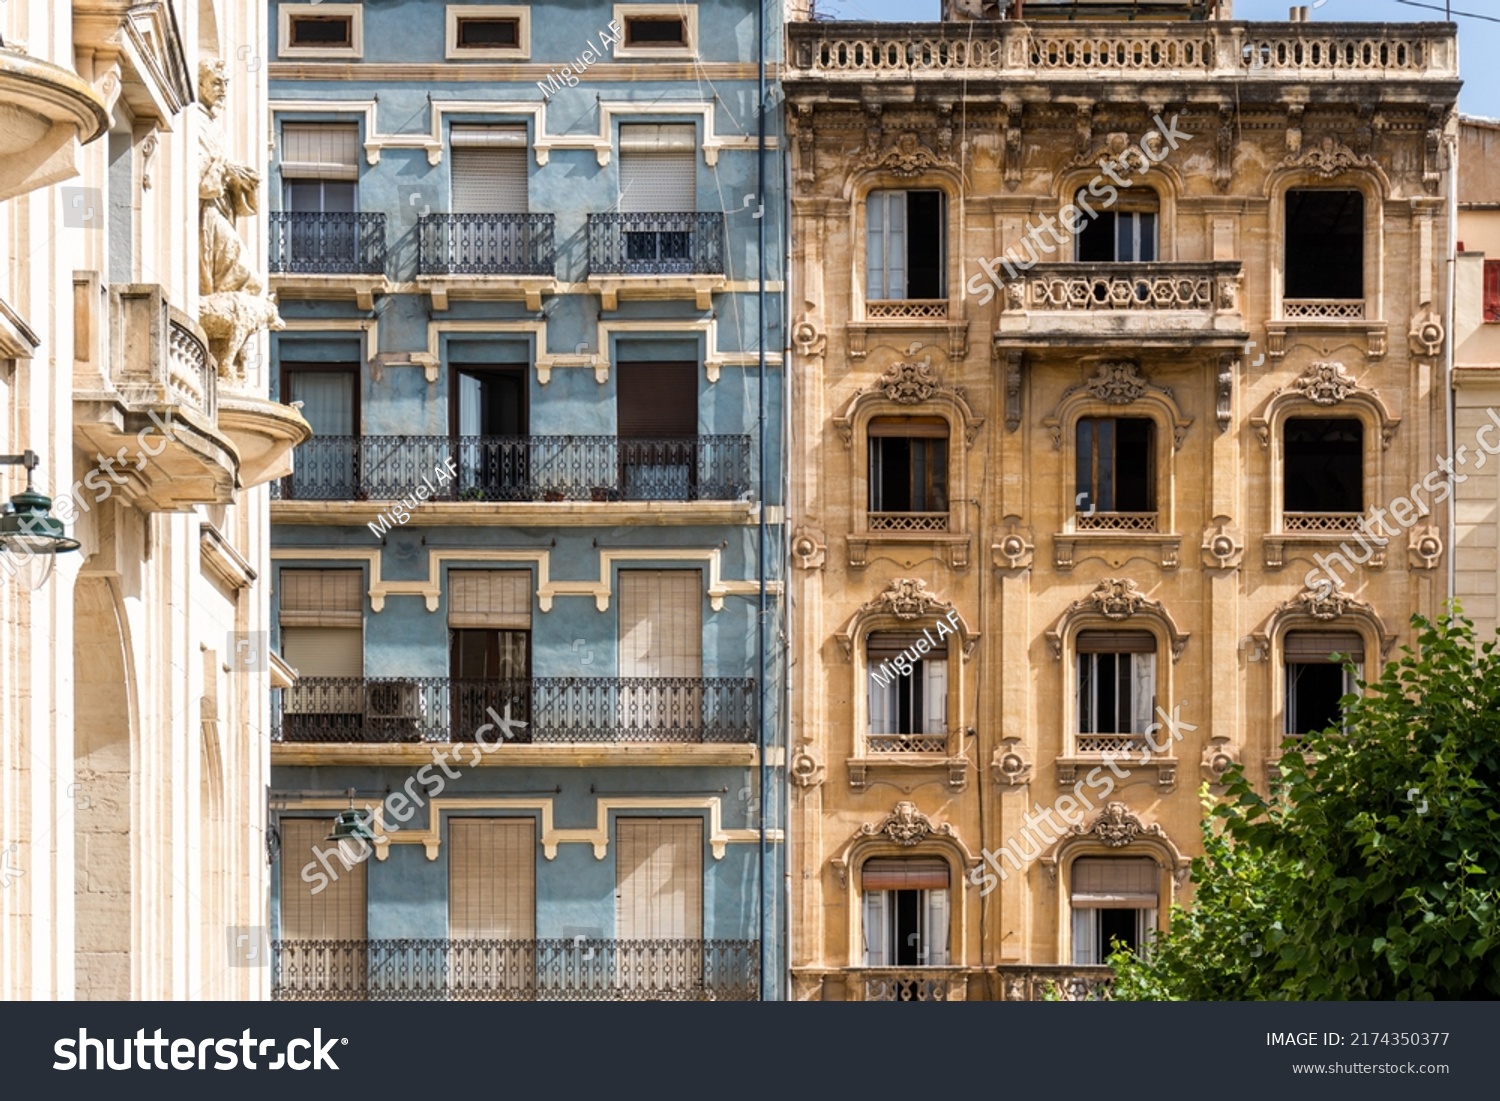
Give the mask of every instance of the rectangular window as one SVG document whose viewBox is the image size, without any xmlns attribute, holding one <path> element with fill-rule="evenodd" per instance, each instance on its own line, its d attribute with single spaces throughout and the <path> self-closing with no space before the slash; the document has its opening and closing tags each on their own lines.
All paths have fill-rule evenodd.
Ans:
<svg viewBox="0 0 1500 1101">
<path fill-rule="evenodd" d="M 1076 644 L 1078 671 L 1078 748 L 1080 752 L 1128 752 L 1138 749 L 1139 738 L 1150 726 L 1155 705 L 1156 639 L 1150 632 L 1110 631 L 1081 631 Z"/>
<path fill-rule="evenodd" d="M 1362 300 L 1364 296 L 1365 201 L 1360 191 L 1290 190 L 1286 197 L 1284 298 L 1292 300 Z"/>
<path fill-rule="evenodd" d="M 872 191 L 866 203 L 866 299 L 870 301 L 947 299 L 945 263 L 946 245 L 945 195 L 939 191 Z"/>
<path fill-rule="evenodd" d="M 297 449 L 295 468 L 288 481 L 292 498 L 331 500 L 353 500 L 361 497 L 358 460 L 359 425 L 358 368 L 353 366 L 283 362 L 279 368 L 284 403 L 300 403 L 301 414 L 313 429 L 313 438 Z"/>
<path fill-rule="evenodd" d="M 1285 423 L 1284 488 L 1284 513 L 1323 516 L 1331 514 L 1359 515 L 1363 510 L 1364 425 L 1359 420 L 1350 418 L 1291 418 Z"/>
<path fill-rule="evenodd" d="M 616 938 L 622 941 L 701 940 L 703 935 L 703 821 L 698 818 L 647 818 L 621 817 L 616 820 L 615 852 L 617 868 L 616 911 Z M 672 970 L 640 968 L 641 982 L 670 982 Z"/>
<path fill-rule="evenodd" d="M 451 570 L 448 575 L 448 625 L 450 629 L 450 674 L 452 678 L 452 740 L 474 742 L 477 729 L 495 720 L 488 712 L 530 723 L 532 573 L 527 570 Z M 524 742 L 530 739 L 529 727 L 515 729 L 515 741 Z"/>
<path fill-rule="evenodd" d="M 1155 931 L 1159 906 L 1158 870 L 1154 860 L 1132 858 L 1081 858 L 1073 862 L 1071 877 L 1071 902 L 1073 921 L 1073 963 L 1078 966 L 1102 965 L 1119 944 L 1138 955 L 1147 950 Z"/>
<path fill-rule="evenodd" d="M 1074 498 L 1079 513 L 1109 513 L 1138 514 L 1155 512 L 1155 422 L 1145 418 L 1084 418 L 1079 420 L 1076 431 L 1076 473 Z"/>
<path fill-rule="evenodd" d="M 472 938 L 511 941 L 531 941 L 535 935 L 535 821 L 529 818 L 489 818 L 449 817 L 449 937 L 458 941 Z"/>
<path fill-rule="evenodd" d="M 528 433 L 527 370 L 524 366 L 494 367 L 453 367 L 450 421 L 454 459 L 458 471 L 457 492 L 460 500 L 526 500 L 530 498 L 530 451 L 525 438 Z"/>
<path fill-rule="evenodd" d="M 694 261 L 694 234 L 681 216 L 697 211 L 697 138 L 694 124 L 621 124 L 620 129 L 619 188 L 619 213 L 638 215 L 623 226 L 624 261 L 662 266 L 656 270 L 691 271 Z"/>
<path fill-rule="evenodd" d="M 1500 322 L 1500 260 L 1488 260 L 1484 261 L 1484 296 L 1483 303 L 1485 322 Z"/>
<path fill-rule="evenodd" d="M 695 498 L 698 479 L 697 448 L 699 367 L 696 361 L 621 362 L 616 369 L 617 434 L 619 438 L 619 472 L 608 480 L 613 487 L 616 479 L 625 500 L 689 500 Z"/>
<path fill-rule="evenodd" d="M 1343 718 L 1339 700 L 1357 690 L 1357 677 L 1364 660 L 1363 637 L 1354 632 L 1289 632 L 1283 645 L 1286 683 L 1285 734 L 1291 737 L 1342 726 Z M 1355 665 L 1353 674 L 1344 668 L 1342 659 L 1334 661 L 1333 654 L 1342 654 Z"/>
<path fill-rule="evenodd" d="M 1159 200 L 1153 191 L 1125 191 L 1109 210 L 1098 209 L 1097 200 L 1090 200 L 1083 190 L 1078 194 L 1087 206 L 1096 210 L 1099 217 L 1086 220 L 1076 239 L 1076 254 L 1079 262 L 1155 262 L 1158 258 L 1157 237 Z"/>
<path fill-rule="evenodd" d="M 868 749 L 872 752 L 909 751 L 942 752 L 946 750 L 948 726 L 947 649 L 935 650 L 912 661 L 909 656 L 916 652 L 916 641 L 925 637 L 919 632 L 875 632 L 870 635 L 867 645 L 868 670 L 870 677 Z M 896 663 L 904 652 L 907 656 L 901 664 L 909 664 L 911 671 L 903 673 Z"/>
<path fill-rule="evenodd" d="M 367 938 L 366 863 L 356 858 L 361 848 L 358 844 L 340 853 L 342 843 L 326 842 L 331 828 L 330 816 L 311 818 L 282 817 L 278 825 L 281 842 L 281 940 L 360 942 Z M 307 880 L 302 877 L 303 869 L 310 866 L 326 875 L 327 883 L 315 894 L 312 888 L 324 882 L 310 871 Z M 363 968 L 359 968 L 357 978 L 363 980 Z M 345 973 L 353 979 L 355 968 Z"/>
<path fill-rule="evenodd" d="M 866 861 L 861 870 L 864 967 L 896 967 L 947 966 L 949 959 L 950 870 L 945 860 L 877 858 Z"/>
<path fill-rule="evenodd" d="M 450 169 L 451 209 L 454 214 L 520 214 L 528 211 L 528 150 L 527 131 L 525 125 L 467 126 L 454 125 L 450 132 Z"/>
<path fill-rule="evenodd" d="M 281 655 L 298 673 L 298 680 L 283 692 L 282 738 L 286 741 L 357 741 L 363 738 L 365 701 L 363 674 L 363 631 L 364 582 L 362 570 L 322 570 L 284 569 L 279 572 L 279 620 L 281 628 Z"/>
<path fill-rule="evenodd" d="M 620 677 L 699 679 L 702 675 L 702 618 L 703 582 L 701 570 L 620 570 L 619 576 Z"/>
<path fill-rule="evenodd" d="M 491 59 L 524 60 L 530 57 L 530 9 L 526 6 L 449 4 L 447 8 L 446 52 L 447 59 L 462 61 Z"/>
<path fill-rule="evenodd" d="M 893 417 L 873 419 L 869 427 L 869 509 L 871 513 L 947 513 L 949 509 L 948 490 L 948 422 L 941 418 Z"/>
<path fill-rule="evenodd" d="M 282 3 L 279 7 L 279 56 L 290 58 L 304 57 L 357 59 L 362 56 L 362 25 L 363 5 L 356 3 L 321 3 L 314 0 L 310 3 Z"/>
<path fill-rule="evenodd" d="M 627 17 L 625 23 L 625 41 L 628 46 L 687 46 L 687 32 L 684 20 L 674 16 L 657 16 L 653 17 Z"/>
<path fill-rule="evenodd" d="M 647 5 L 643 4 L 613 5 L 614 23 L 622 28 L 623 38 L 612 47 L 611 55 L 618 59 L 683 57 L 692 53 L 697 45 L 697 5 L 693 3 Z"/>
</svg>

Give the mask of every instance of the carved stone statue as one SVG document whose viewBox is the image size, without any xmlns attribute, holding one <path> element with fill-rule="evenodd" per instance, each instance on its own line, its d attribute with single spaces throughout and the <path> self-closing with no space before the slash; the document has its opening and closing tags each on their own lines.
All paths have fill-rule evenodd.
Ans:
<svg viewBox="0 0 1500 1101">
<path fill-rule="evenodd" d="M 248 166 L 234 163 L 229 157 L 219 117 L 228 82 L 223 61 L 205 60 L 199 66 L 199 104 L 204 116 L 200 130 L 200 322 L 209 339 L 220 377 L 233 382 L 245 382 L 245 345 L 257 331 L 284 329 L 274 298 L 266 294 L 264 281 L 250 265 L 246 246 L 237 232 L 237 218 L 257 212 L 260 174 Z"/>
</svg>

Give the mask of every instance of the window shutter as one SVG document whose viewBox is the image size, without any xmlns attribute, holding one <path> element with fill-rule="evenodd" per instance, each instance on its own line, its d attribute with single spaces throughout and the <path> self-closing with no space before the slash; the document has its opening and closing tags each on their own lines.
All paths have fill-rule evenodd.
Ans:
<svg viewBox="0 0 1500 1101">
<path fill-rule="evenodd" d="M 891 677 L 883 687 L 873 676 L 869 678 L 869 733 L 874 734 L 887 734 L 895 731 L 895 713 L 897 709 L 898 686 L 902 675 L 892 667 Z M 872 668 L 877 667 L 879 663 L 872 654 Z"/>
<path fill-rule="evenodd" d="M 357 126 L 342 124 L 311 124 L 283 123 L 281 171 L 283 179 L 357 180 L 359 173 Z"/>
<path fill-rule="evenodd" d="M 363 674 L 362 649 L 362 632 L 360 628 L 287 627 L 282 630 L 282 656 L 302 677 L 323 678 L 360 678 Z M 290 690 L 296 697 L 299 688 L 295 685 Z"/>
<path fill-rule="evenodd" d="M 696 212 L 696 181 L 697 159 L 696 128 L 692 125 L 622 124 L 620 128 L 620 211 L 628 213 L 653 212 Z"/>
<path fill-rule="evenodd" d="M 1489 322 L 1500 322 L 1500 260 L 1488 260 L 1484 260 L 1484 321 Z"/>
<path fill-rule="evenodd" d="M 1131 666 L 1133 681 L 1132 709 L 1133 713 L 1133 733 L 1144 734 L 1152 724 L 1155 704 L 1155 688 L 1156 656 L 1153 652 L 1132 655 Z M 1163 746 L 1161 731 L 1153 732 L 1153 739 L 1156 745 Z"/>
<path fill-rule="evenodd" d="M 281 842 L 281 939 L 286 940 L 363 941 L 366 937 L 366 861 L 345 863 L 337 844 L 324 841 L 330 830 L 329 816 L 315 818 L 280 818 L 279 827 Z M 302 870 L 310 864 L 329 880 L 317 894 L 311 892 L 323 882 L 319 875 L 309 872 L 310 883 L 302 878 Z"/>
<path fill-rule="evenodd" d="M 280 572 L 280 622 L 282 626 L 360 628 L 363 621 L 363 575 L 361 570 L 318 570 L 284 569 Z"/>
<path fill-rule="evenodd" d="M 925 680 L 923 702 L 924 712 L 924 734 L 947 734 L 947 678 L 948 664 L 946 660 L 927 658 L 922 663 L 922 669 Z"/>
<path fill-rule="evenodd" d="M 449 818 L 449 938 L 457 939 L 531 940 L 535 935 L 535 825 L 532 819 Z"/>
<path fill-rule="evenodd" d="M 531 624 L 532 577 L 529 570 L 451 570 L 448 575 L 449 589 L 449 606 L 448 623 L 451 628 L 486 628 L 502 630 L 530 630 Z"/>
<path fill-rule="evenodd" d="M 875 191 L 870 193 L 867 203 L 867 298 L 871 300 L 897 300 L 906 298 L 906 193 L 902 191 Z"/>
<path fill-rule="evenodd" d="M 641 438 L 694 437 L 698 435 L 698 365 L 691 361 L 672 362 L 630 362 L 619 364 L 616 369 L 617 417 L 617 434 L 622 437 Z"/>
<path fill-rule="evenodd" d="M 1329 662 L 1333 653 L 1347 654 L 1357 664 L 1364 661 L 1364 639 L 1358 632 L 1313 632 L 1295 631 L 1287 633 L 1283 645 L 1284 660 L 1289 663 L 1317 664 Z"/>
<path fill-rule="evenodd" d="M 660 571 L 622 570 L 619 575 L 620 677 L 693 678 L 702 677 L 702 635 L 701 610 L 703 595 L 702 573 L 697 570 Z"/>
<path fill-rule="evenodd" d="M 527 180 L 527 139 L 525 126 L 454 126 L 451 132 L 451 176 L 452 212 L 458 214 L 495 213 L 525 213 L 528 209 Z"/>
<path fill-rule="evenodd" d="M 619 818 L 616 823 L 617 899 L 617 938 L 623 940 L 681 939 L 697 940 L 702 938 L 702 819 L 693 818 Z"/>
<path fill-rule="evenodd" d="M 879 967 L 888 965 L 887 945 L 888 941 L 887 921 L 888 897 L 883 890 L 866 890 L 863 896 L 863 931 L 865 966 Z"/>
<path fill-rule="evenodd" d="M 947 889 L 950 885 L 950 868 L 946 861 L 939 859 L 878 858 L 867 859 L 860 871 L 861 889 L 866 892 L 893 890 L 912 890 Z"/>
<path fill-rule="evenodd" d="M 873 418 L 866 429 L 868 437 L 928 438 L 948 439 L 951 434 L 951 428 L 948 421 L 941 417 L 929 416 L 892 417 Z"/>
<path fill-rule="evenodd" d="M 926 951 L 926 958 L 921 962 L 927 966 L 948 966 L 949 916 L 949 891 L 945 888 L 928 890 L 926 898 L 926 934 L 922 946 Z"/>
<path fill-rule="evenodd" d="M 1088 630 L 1080 632 L 1075 643 L 1075 651 L 1080 654 L 1099 653 L 1129 653 L 1154 654 L 1157 648 L 1156 637 L 1149 632 L 1135 631 Z"/>
<path fill-rule="evenodd" d="M 1075 908 L 1106 909 L 1129 909 L 1141 907 L 1156 907 L 1158 899 L 1158 868 L 1154 860 L 1133 858 L 1085 858 L 1075 860 L 1072 869 L 1072 903 Z"/>
</svg>

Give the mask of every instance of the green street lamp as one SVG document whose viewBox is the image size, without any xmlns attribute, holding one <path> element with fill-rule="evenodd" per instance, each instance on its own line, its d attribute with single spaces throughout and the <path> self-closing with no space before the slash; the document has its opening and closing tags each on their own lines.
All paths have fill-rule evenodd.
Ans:
<svg viewBox="0 0 1500 1101">
<path fill-rule="evenodd" d="M 375 840 L 375 835 L 361 812 L 354 808 L 354 789 L 348 789 L 349 805 L 348 809 L 339 812 L 335 819 L 332 831 L 325 839 L 326 842 L 335 842 L 341 845 L 345 842 L 354 842 L 371 843 Z"/>
<path fill-rule="evenodd" d="M 40 576 L 29 574 L 28 579 L 33 589 L 39 588 L 50 577 L 56 554 L 79 550 L 80 542 L 66 536 L 63 523 L 49 514 L 53 500 L 35 490 L 32 480 L 33 473 L 39 462 L 37 454 L 28 449 L 19 455 L 0 455 L 0 465 L 23 465 L 26 470 L 26 488 L 13 496 L 0 516 L 0 551 L 20 556 L 29 568 L 36 557 L 41 556 Z"/>
</svg>

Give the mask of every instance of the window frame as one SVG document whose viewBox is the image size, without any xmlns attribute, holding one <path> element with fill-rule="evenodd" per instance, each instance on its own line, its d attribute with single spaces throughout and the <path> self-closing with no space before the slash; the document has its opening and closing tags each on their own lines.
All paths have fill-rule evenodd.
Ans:
<svg viewBox="0 0 1500 1101">
<path fill-rule="evenodd" d="M 954 502 L 962 499 L 962 463 L 958 460 L 964 452 L 961 442 L 961 429 L 944 409 L 919 409 L 915 407 L 898 407 L 899 411 L 880 409 L 867 416 L 857 436 L 863 443 L 861 456 L 856 465 L 856 505 L 853 519 L 855 532 L 880 536 L 910 534 L 873 528 L 870 520 L 871 514 L 922 515 L 943 513 L 948 518 L 941 531 L 915 533 L 923 535 L 945 535 L 960 534 L 956 518 L 962 511 L 954 508 Z M 942 438 L 946 455 L 945 487 L 947 508 L 943 510 L 903 510 L 875 509 L 871 507 L 875 494 L 873 459 L 874 440 L 883 436 L 897 436 L 908 439 Z M 947 429 L 944 436 L 913 435 L 905 436 L 895 432 L 871 432 L 873 426 L 890 423 L 907 418 L 919 421 L 942 419 Z"/>
<path fill-rule="evenodd" d="M 531 54 L 530 7 L 513 5 L 470 5 L 448 4 L 446 8 L 445 59 L 451 61 L 530 60 Z M 463 47 L 460 41 L 460 24 L 467 20 L 502 20 L 513 19 L 517 21 L 517 45 L 510 47 Z"/>
<path fill-rule="evenodd" d="M 363 59 L 363 3 L 281 3 L 278 8 L 278 58 L 290 60 L 309 58 L 344 59 Z M 293 44 L 293 24 L 300 19 L 326 19 L 330 17 L 348 17 L 350 21 L 350 46 L 299 46 Z"/>
<path fill-rule="evenodd" d="M 961 654 L 955 654 L 954 641 L 957 634 L 946 636 L 946 644 L 941 640 L 929 651 L 911 660 L 912 670 L 911 674 L 902 674 L 889 657 L 878 660 L 872 652 L 872 642 L 876 635 L 901 635 L 913 638 L 921 632 L 893 630 L 889 627 L 875 627 L 865 633 L 862 641 L 865 670 L 865 710 L 861 727 L 861 756 L 874 756 L 894 752 L 940 752 L 945 756 L 953 728 L 953 674 Z M 923 730 L 875 730 L 872 698 L 877 686 L 884 690 L 901 679 L 910 679 L 915 700 L 917 684 L 921 686 L 922 699 L 920 724 Z M 942 731 L 928 731 L 926 727 L 932 703 L 926 698 L 929 661 L 944 661 L 942 712 Z M 913 751 L 877 749 L 871 744 L 876 737 L 899 738 L 924 743 L 929 739 L 941 739 L 945 745 L 941 751 L 917 749 Z M 892 679 L 881 685 L 875 678 L 876 670 L 891 669 Z M 908 646 L 902 649 L 903 654 L 912 648 Z"/>
<path fill-rule="evenodd" d="M 1271 201 L 1269 214 L 1270 302 L 1269 319 L 1274 327 L 1272 349 L 1278 333 L 1298 328 L 1367 331 L 1380 331 L 1385 325 L 1383 307 L 1385 288 L 1384 241 L 1384 211 L 1389 188 L 1378 171 L 1356 169 L 1327 178 L 1311 170 L 1286 171 L 1274 177 L 1268 186 Z M 1285 282 L 1287 236 L 1286 227 L 1289 192 L 1307 190 L 1343 191 L 1356 190 L 1364 195 L 1365 221 L 1363 278 L 1364 295 L 1359 316 L 1354 318 L 1287 317 Z"/>
<path fill-rule="evenodd" d="M 1064 709 L 1067 714 L 1064 745 L 1069 747 L 1068 756 L 1082 760 L 1099 760 L 1111 754 L 1119 755 L 1117 750 L 1084 749 L 1080 743 L 1080 737 L 1114 734 L 1147 738 L 1144 747 L 1129 752 L 1128 760 L 1142 761 L 1141 753 L 1151 760 L 1171 759 L 1176 756 L 1169 741 L 1158 752 L 1151 747 L 1150 725 L 1158 721 L 1158 701 L 1168 697 L 1164 685 L 1170 677 L 1170 662 L 1162 634 L 1151 626 L 1133 623 L 1123 628 L 1118 622 L 1090 618 L 1079 623 L 1068 641 L 1067 692 Z M 1099 632 L 1147 635 L 1152 639 L 1151 701 L 1145 729 L 1137 731 L 1083 731 L 1083 681 L 1080 660 L 1088 655 L 1080 647 L 1081 636 Z M 1101 654 L 1118 654 L 1144 651 L 1113 650 L 1095 652 Z M 1132 715 L 1140 713 L 1132 693 Z"/>
<path fill-rule="evenodd" d="M 917 302 L 948 303 L 952 293 L 953 265 L 950 254 L 950 221 L 953 203 L 947 189 L 939 186 L 884 186 L 884 181 L 877 181 L 875 186 L 866 189 L 859 199 L 859 242 L 858 257 L 862 270 L 858 285 L 862 303 L 889 302 L 912 303 Z M 911 232 L 909 220 L 903 229 L 904 246 L 907 250 L 905 260 L 905 294 L 899 297 L 874 297 L 872 291 L 870 210 L 872 199 L 878 194 L 900 194 L 907 196 L 921 192 L 936 194 L 939 198 L 937 257 L 940 293 L 935 297 L 920 298 L 911 296 Z M 890 270 L 888 237 L 882 232 L 882 253 L 885 273 Z"/>
<path fill-rule="evenodd" d="M 1371 200 L 1361 188 L 1349 186 L 1316 186 L 1294 185 L 1283 191 L 1280 212 L 1282 235 L 1279 269 L 1281 299 L 1295 301 L 1321 300 L 1366 303 L 1369 299 L 1368 270 L 1367 260 L 1370 243 L 1368 208 Z M 1290 295 L 1287 284 L 1290 266 L 1290 252 L 1295 242 L 1301 240 L 1290 233 L 1289 228 L 1294 195 L 1306 195 L 1311 194 L 1350 194 L 1359 196 L 1362 227 L 1359 240 L 1360 254 L 1360 294 L 1352 296 L 1320 296 Z"/>
<path fill-rule="evenodd" d="M 1153 852 L 1141 856 L 1127 855 L 1118 850 L 1097 849 L 1090 845 L 1069 853 L 1064 865 L 1060 870 L 1059 886 L 1064 886 L 1062 919 L 1059 923 L 1060 938 L 1065 938 L 1064 951 L 1060 958 L 1068 960 L 1073 967 L 1104 967 L 1109 953 L 1108 946 L 1101 942 L 1098 947 L 1101 958 L 1093 963 L 1077 961 L 1079 946 L 1075 932 L 1076 917 L 1081 910 L 1119 909 L 1138 914 L 1150 914 L 1149 923 L 1137 918 L 1138 927 L 1144 923 L 1148 941 L 1163 932 L 1165 919 L 1173 898 L 1170 884 L 1160 856 Z M 1074 870 L 1079 861 L 1088 859 L 1131 860 L 1149 861 L 1156 869 L 1155 907 L 1105 906 L 1075 906 Z"/>
<path fill-rule="evenodd" d="M 697 3 L 673 4 L 613 4 L 613 23 L 620 27 L 620 36 L 610 52 L 615 59 L 631 60 L 670 59 L 680 60 L 696 56 L 699 48 Z M 682 20 L 686 41 L 682 44 L 627 45 L 628 23 L 633 20 L 647 20 L 674 18 Z"/>
<path fill-rule="evenodd" d="M 1341 661 L 1336 667 L 1341 675 L 1343 690 L 1340 697 L 1359 694 L 1358 682 L 1365 677 L 1369 662 L 1369 641 L 1364 632 L 1356 628 L 1330 632 L 1325 625 L 1320 631 L 1303 624 L 1292 624 L 1280 635 L 1277 647 L 1280 682 L 1277 693 L 1281 716 L 1275 727 L 1282 745 L 1290 739 L 1296 744 L 1315 731 L 1290 731 L 1293 681 L 1289 665 L 1318 665 L 1316 662 L 1292 662 L 1287 657 L 1287 638 L 1293 634 L 1325 635 L 1330 636 L 1356 634 L 1361 638 L 1361 661 L 1355 662 L 1353 673 Z M 1329 652 L 1347 652 L 1331 646 Z"/>
<path fill-rule="evenodd" d="M 1086 186 L 1072 191 L 1072 205 L 1078 208 L 1080 215 L 1086 217 L 1086 211 L 1079 202 L 1080 196 L 1102 216 L 1106 214 L 1116 216 L 1110 240 L 1113 257 L 1109 260 L 1085 260 L 1082 256 L 1083 231 L 1072 235 L 1073 260 L 1078 263 L 1141 264 L 1162 262 L 1163 216 L 1163 198 L 1160 192 L 1139 182 L 1135 187 L 1119 190 L 1119 198 L 1106 209 L 1092 201 L 1096 197 L 1088 195 Z M 1134 257 L 1123 259 L 1119 258 L 1119 218 L 1122 214 L 1131 216 L 1137 220 L 1133 243 L 1136 253 L 1140 251 L 1140 214 L 1150 214 L 1155 219 L 1151 242 L 1152 259 L 1144 260 Z M 1085 227 L 1091 228 L 1099 224 L 1100 218 L 1088 218 Z"/>
</svg>

